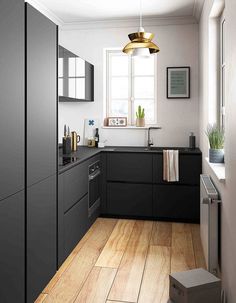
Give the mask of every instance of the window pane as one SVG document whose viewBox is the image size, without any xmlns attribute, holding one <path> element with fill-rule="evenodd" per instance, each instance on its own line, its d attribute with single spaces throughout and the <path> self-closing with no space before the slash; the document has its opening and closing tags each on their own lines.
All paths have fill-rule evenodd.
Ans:
<svg viewBox="0 0 236 303">
<path fill-rule="evenodd" d="M 85 78 L 77 78 L 76 81 L 76 98 L 81 99 L 85 99 Z"/>
<path fill-rule="evenodd" d="M 110 114 L 111 116 L 120 117 L 127 117 L 128 115 L 128 101 L 126 100 L 112 100 L 111 105 L 111 109 Z"/>
<path fill-rule="evenodd" d="M 79 77 L 85 77 L 85 60 L 81 59 L 80 57 L 76 57 L 76 76 Z"/>
<path fill-rule="evenodd" d="M 134 75 L 154 75 L 154 56 L 151 56 L 147 58 L 143 57 L 140 57 L 136 56 L 138 57 L 133 57 Z"/>
<path fill-rule="evenodd" d="M 69 78 L 69 95 L 68 93 L 69 97 L 74 98 L 75 98 L 75 78 Z"/>
<path fill-rule="evenodd" d="M 58 58 L 58 77 L 63 77 L 63 58 Z"/>
<path fill-rule="evenodd" d="M 111 80 L 111 97 L 114 98 L 118 98 L 116 99 L 123 98 L 128 98 L 128 77 L 117 78 L 113 77 Z"/>
<path fill-rule="evenodd" d="M 155 118 L 155 116 L 154 109 L 155 111 L 154 103 L 154 99 L 152 100 L 144 100 L 136 99 L 134 102 L 134 110 L 135 117 L 134 117 L 136 120 L 136 111 L 138 110 L 138 106 L 141 105 L 142 109 L 143 107 L 145 111 L 145 118 L 146 122 L 150 122 L 148 123 L 154 122 Z"/>
<path fill-rule="evenodd" d="M 126 55 L 112 55 L 111 58 L 111 75 L 114 76 L 127 76 L 128 74 L 128 56 Z"/>
<path fill-rule="evenodd" d="M 59 96 L 63 96 L 63 79 L 58 79 L 58 92 Z"/>
<path fill-rule="evenodd" d="M 154 77 L 135 77 L 134 80 L 134 98 L 154 98 Z"/>
<path fill-rule="evenodd" d="M 75 57 L 70 57 L 69 60 L 69 69 L 68 71 L 69 77 L 75 77 L 75 65 L 76 67 L 75 62 Z"/>
</svg>

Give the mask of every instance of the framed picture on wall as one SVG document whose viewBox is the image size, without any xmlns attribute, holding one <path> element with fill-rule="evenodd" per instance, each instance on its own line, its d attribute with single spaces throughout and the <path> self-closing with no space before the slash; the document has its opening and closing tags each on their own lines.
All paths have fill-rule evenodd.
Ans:
<svg viewBox="0 0 236 303">
<path fill-rule="evenodd" d="M 189 99 L 190 97 L 190 67 L 167 67 L 167 98 L 170 99 Z"/>
</svg>

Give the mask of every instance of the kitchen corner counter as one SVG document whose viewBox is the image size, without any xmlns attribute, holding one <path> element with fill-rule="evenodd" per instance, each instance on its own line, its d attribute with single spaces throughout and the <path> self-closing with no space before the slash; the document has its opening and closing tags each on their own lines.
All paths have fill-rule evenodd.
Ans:
<svg viewBox="0 0 236 303">
<path fill-rule="evenodd" d="M 86 146 L 78 146 L 78 151 L 73 152 L 69 155 L 62 155 L 62 146 L 59 146 L 59 174 L 60 174 L 77 165 L 87 160 L 92 157 L 104 152 L 133 153 L 151 153 L 158 154 L 162 153 L 164 149 L 178 149 L 180 154 L 193 154 L 191 155 L 201 154 L 200 148 L 192 149 L 184 147 L 156 147 L 149 149 L 145 147 L 114 146 L 110 146 L 103 148 L 90 148 Z"/>
</svg>

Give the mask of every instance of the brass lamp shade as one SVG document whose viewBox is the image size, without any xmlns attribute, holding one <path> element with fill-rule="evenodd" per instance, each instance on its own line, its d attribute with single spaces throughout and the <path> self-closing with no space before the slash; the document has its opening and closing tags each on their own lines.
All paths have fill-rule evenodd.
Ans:
<svg viewBox="0 0 236 303">
<path fill-rule="evenodd" d="M 154 35 L 155 34 L 139 31 L 141 32 L 132 33 L 128 35 L 128 36 L 131 41 L 131 42 L 126 45 L 123 49 L 123 52 L 127 54 L 131 54 L 133 53 L 135 49 L 144 48 L 145 48 L 149 49 L 150 54 L 156 53 L 160 51 L 159 47 L 152 42 L 151 40 L 153 39 Z"/>
</svg>

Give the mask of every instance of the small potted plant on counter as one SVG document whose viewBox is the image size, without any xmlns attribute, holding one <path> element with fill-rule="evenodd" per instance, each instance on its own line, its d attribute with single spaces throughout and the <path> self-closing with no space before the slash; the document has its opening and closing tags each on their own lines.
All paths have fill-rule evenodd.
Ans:
<svg viewBox="0 0 236 303">
<path fill-rule="evenodd" d="M 144 127 L 145 125 L 145 112 L 144 108 L 142 108 L 139 104 L 138 109 L 136 112 L 136 126 L 139 127 Z"/>
<path fill-rule="evenodd" d="M 207 129 L 206 134 L 208 138 L 210 147 L 209 152 L 209 162 L 212 163 L 224 163 L 224 131 L 216 125 L 208 125 Z"/>
</svg>

